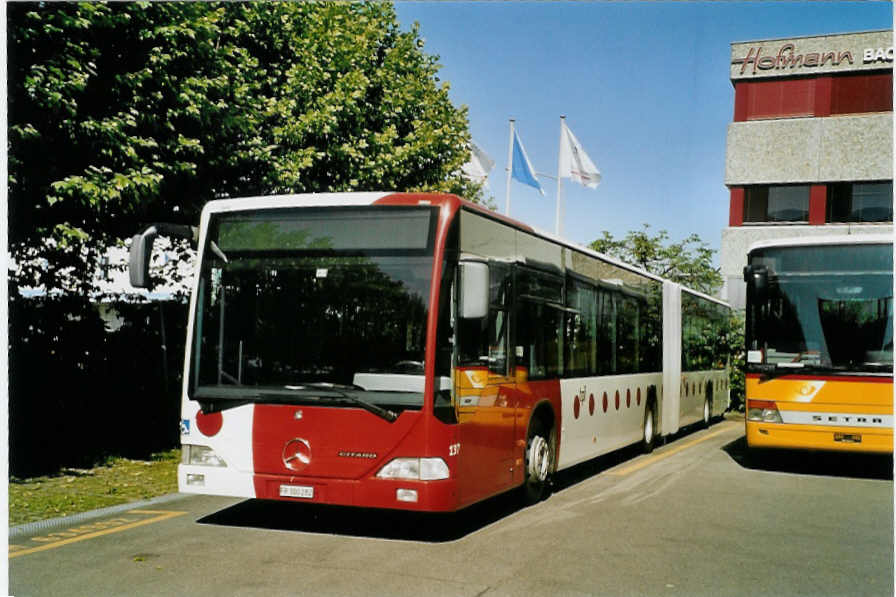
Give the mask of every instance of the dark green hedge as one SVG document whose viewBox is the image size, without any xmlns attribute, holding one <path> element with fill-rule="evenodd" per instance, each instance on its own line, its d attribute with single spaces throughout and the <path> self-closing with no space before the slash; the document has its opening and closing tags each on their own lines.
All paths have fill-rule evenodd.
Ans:
<svg viewBox="0 0 896 597">
<path fill-rule="evenodd" d="M 144 304 L 117 303 L 113 306 L 125 323 L 111 332 L 100 317 L 97 304 L 83 298 L 16 298 L 9 303 L 9 442 L 10 476 L 25 477 L 55 472 L 64 467 L 87 467 L 114 455 L 137 458 L 177 446 L 187 304 L 176 302 Z M 163 351 L 161 323 L 164 319 L 168 351 Z"/>
</svg>

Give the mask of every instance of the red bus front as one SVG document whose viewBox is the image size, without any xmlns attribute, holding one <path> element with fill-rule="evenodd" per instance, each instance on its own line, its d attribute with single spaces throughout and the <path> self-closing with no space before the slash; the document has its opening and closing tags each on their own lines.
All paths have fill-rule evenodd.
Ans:
<svg viewBox="0 0 896 597">
<path fill-rule="evenodd" d="M 445 266 L 445 237 L 461 202 L 453 196 L 391 195 L 365 205 L 355 199 L 322 207 L 320 198 L 286 198 L 274 207 L 238 200 L 210 204 L 203 216 L 202 259 L 195 291 L 181 427 L 184 450 L 178 481 L 183 492 L 375 507 L 440 511 L 457 509 L 462 503 L 457 491 L 458 441 L 451 395 L 451 341 L 448 321 L 451 311 L 451 284 L 440 284 Z"/>
</svg>

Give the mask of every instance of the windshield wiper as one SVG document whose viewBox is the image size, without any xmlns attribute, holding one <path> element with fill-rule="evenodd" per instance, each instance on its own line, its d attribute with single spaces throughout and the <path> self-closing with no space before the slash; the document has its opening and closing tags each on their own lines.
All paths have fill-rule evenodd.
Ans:
<svg viewBox="0 0 896 597">
<path fill-rule="evenodd" d="M 250 388 L 246 386 L 199 386 L 193 394 L 205 413 L 215 412 L 254 402 L 291 403 L 297 400 L 314 402 L 329 398 L 345 401 L 360 407 L 390 422 L 396 421 L 398 414 L 391 410 L 378 406 L 346 392 L 353 390 L 363 390 L 358 386 L 353 386 L 323 383 L 304 383 L 306 384 L 288 385 L 278 388 Z"/>
<path fill-rule="evenodd" d="M 227 257 L 225 254 L 218 246 L 214 241 L 210 241 L 209 246 L 213 253 L 220 259 L 225 263 L 230 263 Z"/>
<path fill-rule="evenodd" d="M 260 398 L 259 393 L 245 386 L 231 386 L 227 387 L 215 386 L 198 386 L 194 392 L 193 399 L 198 401 L 203 412 L 209 414 L 252 403 Z"/>
<path fill-rule="evenodd" d="M 859 371 L 864 370 L 868 370 L 886 372 L 891 371 L 893 366 L 892 363 L 880 362 L 865 362 L 858 365 L 857 368 Z"/>
<path fill-rule="evenodd" d="M 391 410 L 382 407 L 349 394 L 341 388 L 348 390 L 360 390 L 360 386 L 354 386 L 325 383 L 306 383 L 295 385 L 285 385 L 284 389 L 306 396 L 310 393 L 320 397 L 337 397 L 356 405 L 390 422 L 394 421 L 398 418 L 398 414 Z M 262 395 L 267 397 L 266 393 Z"/>
<path fill-rule="evenodd" d="M 811 365 L 803 363 L 778 363 L 774 364 L 751 365 L 750 371 L 760 373 L 759 379 L 759 383 L 764 383 L 788 375 L 835 374 L 844 374 L 852 371 L 846 367 L 840 366 L 831 366 Z"/>
<path fill-rule="evenodd" d="M 795 362 L 797 363 L 776 363 L 752 364 L 747 371 L 759 373 L 759 383 L 764 383 L 791 374 L 801 374 L 809 372 L 817 372 L 818 368 L 814 366 L 808 366 L 803 363 Z"/>
</svg>

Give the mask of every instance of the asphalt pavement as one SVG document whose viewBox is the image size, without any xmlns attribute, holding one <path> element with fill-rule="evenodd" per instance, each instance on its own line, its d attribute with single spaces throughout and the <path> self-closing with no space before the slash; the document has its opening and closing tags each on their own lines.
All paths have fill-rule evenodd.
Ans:
<svg viewBox="0 0 896 597">
<path fill-rule="evenodd" d="M 512 495 L 498 497 L 455 514 L 435 515 L 212 497 L 179 495 L 10 534 L 10 593 L 19 597 L 45 595 L 260 595 L 448 595 L 452 596 L 587 595 L 723 596 L 728 595 L 894 595 L 892 458 L 785 453 L 755 459 L 746 453 L 742 423 L 728 420 L 677 437 L 648 456 L 627 449 L 597 459 L 558 475 L 552 496 L 538 504 L 522 509 Z"/>
</svg>

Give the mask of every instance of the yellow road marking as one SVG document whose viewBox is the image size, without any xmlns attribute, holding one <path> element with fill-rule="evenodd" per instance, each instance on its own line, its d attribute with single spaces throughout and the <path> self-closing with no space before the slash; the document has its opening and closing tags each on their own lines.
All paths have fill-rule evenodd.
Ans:
<svg viewBox="0 0 896 597">
<path fill-rule="evenodd" d="M 610 474 L 622 476 L 629 474 L 698 444 L 742 426 L 736 423 L 731 423 L 713 432 L 701 437 L 677 446 L 668 450 L 645 458 L 620 469 L 615 469 L 607 472 Z"/>
<path fill-rule="evenodd" d="M 47 543 L 36 547 L 26 548 L 20 545 L 10 545 L 9 559 L 20 556 L 56 548 L 65 545 L 126 530 L 166 520 L 187 513 L 182 511 L 147 510 L 135 509 L 127 512 L 127 514 L 150 514 L 156 516 L 109 528 Z M 31 538 L 35 541 L 47 541 L 47 536 Z M 67 533 L 69 531 L 62 531 L 57 533 L 50 533 L 51 536 Z"/>
</svg>

